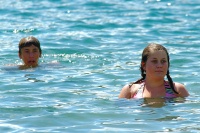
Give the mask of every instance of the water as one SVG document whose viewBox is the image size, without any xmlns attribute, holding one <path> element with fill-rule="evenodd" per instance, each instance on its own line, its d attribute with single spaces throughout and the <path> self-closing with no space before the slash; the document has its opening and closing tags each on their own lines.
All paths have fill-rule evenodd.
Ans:
<svg viewBox="0 0 200 133">
<path fill-rule="evenodd" d="M 19 132 L 26 132 L 30 133 L 41 132 L 134 132 L 171 132 L 175 133 L 192 132 L 199 132 L 199 114 L 200 110 L 198 106 L 200 102 L 199 84 L 200 61 L 199 42 L 200 2 L 196 0 L 166 0 L 168 1 L 158 0 L 141 1 L 121 0 L 37 0 L 30 1 L 24 0 L 14 0 L 6 1 L 0 0 L 0 22 L 1 26 L 0 35 L 0 41 L 1 45 L 0 60 L 0 129 L 1 133 L 8 132 L 14 133 Z M 118 99 L 119 92 L 124 85 L 140 78 L 139 66 L 142 50 L 149 42 L 156 42 L 162 44 L 167 47 L 171 59 L 170 74 L 174 81 L 183 83 L 191 95 L 185 99 L 178 99 L 163 101 L 160 99 L 156 99 L 157 103 L 152 105 L 144 99 L 134 100 L 130 100 Z M 39 39 L 41 43 L 43 52 L 40 61 L 40 67 L 32 69 L 22 70 L 18 70 L 16 66 L 22 62 L 18 57 L 18 49 L 17 45 L 21 37 L 32 35 Z"/>
</svg>

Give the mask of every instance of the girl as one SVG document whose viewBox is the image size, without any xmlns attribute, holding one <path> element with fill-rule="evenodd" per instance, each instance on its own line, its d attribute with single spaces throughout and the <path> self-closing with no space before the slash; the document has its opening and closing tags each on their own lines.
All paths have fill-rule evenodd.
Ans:
<svg viewBox="0 0 200 133">
<path fill-rule="evenodd" d="M 162 97 L 168 98 L 183 97 L 187 97 L 189 94 L 184 85 L 179 83 L 173 82 L 173 81 L 169 74 L 169 68 L 170 64 L 169 59 L 169 55 L 166 48 L 164 46 L 157 44 L 149 44 L 143 51 L 142 55 L 141 66 L 140 66 L 142 78 L 135 82 L 128 85 L 125 85 L 122 89 L 120 95 L 119 93 L 119 98 L 128 98 L 126 99 L 135 98 L 164 98 Z M 166 74 L 168 81 L 163 80 Z"/>
</svg>

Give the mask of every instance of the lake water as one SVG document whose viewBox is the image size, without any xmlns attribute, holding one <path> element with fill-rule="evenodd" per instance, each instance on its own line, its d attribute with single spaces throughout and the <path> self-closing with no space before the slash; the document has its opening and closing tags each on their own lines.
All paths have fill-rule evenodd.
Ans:
<svg viewBox="0 0 200 133">
<path fill-rule="evenodd" d="M 137 132 L 159 133 L 164 132 L 177 133 L 200 132 L 200 93 L 199 89 L 200 69 L 200 41 L 199 37 L 200 27 L 200 1 L 196 0 L 140 0 L 55 0 L 10 0 L 8 1 L 0 0 L 0 37 L 1 48 L 0 57 L 0 133 L 12 133 L 73 132 L 89 133 L 104 132 Z M 170 70 L 171 76 L 175 82 L 179 82 L 184 84 L 191 95 L 184 99 L 173 99 L 162 101 L 163 99 L 137 99 L 131 100 L 117 99 L 123 85 L 136 80 L 141 77 L 139 69 L 142 49 L 150 42 L 154 42 L 162 44 L 169 50 L 171 63 Z M 39 67 L 25 70 L 19 70 L 16 66 L 22 62 L 18 57 L 18 43 L 21 38 L 31 35 L 36 37 L 40 40 L 43 52 Z M 156 104 L 150 104 L 153 100 Z"/>
</svg>

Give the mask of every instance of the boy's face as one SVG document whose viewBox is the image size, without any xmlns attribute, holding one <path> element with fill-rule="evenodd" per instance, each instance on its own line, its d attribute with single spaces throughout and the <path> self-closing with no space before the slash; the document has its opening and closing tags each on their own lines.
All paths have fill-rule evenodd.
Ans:
<svg viewBox="0 0 200 133">
<path fill-rule="evenodd" d="M 38 61 L 41 56 L 41 54 L 38 48 L 39 47 L 37 47 L 33 45 L 25 47 L 24 46 L 21 50 L 21 53 L 19 53 L 19 58 L 23 60 L 24 64 L 24 65 L 32 67 L 34 67 L 38 65 Z"/>
</svg>

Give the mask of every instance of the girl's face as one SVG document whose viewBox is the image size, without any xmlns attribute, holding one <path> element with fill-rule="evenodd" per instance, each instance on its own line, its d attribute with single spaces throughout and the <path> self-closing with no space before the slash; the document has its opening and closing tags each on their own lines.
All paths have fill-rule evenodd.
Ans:
<svg viewBox="0 0 200 133">
<path fill-rule="evenodd" d="M 168 61 L 166 52 L 162 50 L 158 50 L 158 51 L 151 52 L 150 56 L 148 57 L 147 62 L 143 64 L 143 68 L 146 72 L 146 76 L 150 76 L 152 78 L 164 78 L 167 73 L 168 67 Z"/>
<path fill-rule="evenodd" d="M 38 65 L 38 61 L 41 56 L 41 54 L 38 48 L 39 47 L 37 47 L 33 45 L 27 47 L 23 47 L 21 50 L 21 54 L 20 52 L 19 54 L 20 59 L 22 59 L 24 63 L 24 65 L 34 67 Z"/>
</svg>

